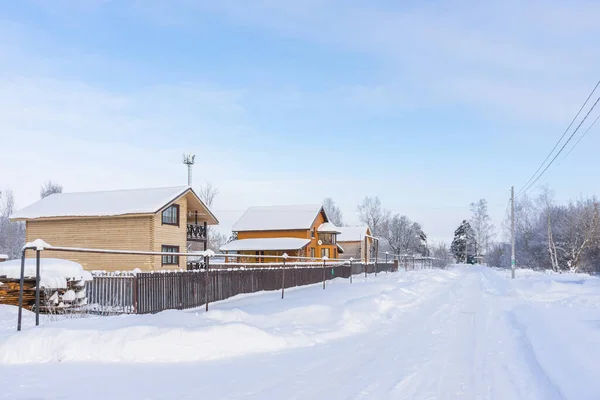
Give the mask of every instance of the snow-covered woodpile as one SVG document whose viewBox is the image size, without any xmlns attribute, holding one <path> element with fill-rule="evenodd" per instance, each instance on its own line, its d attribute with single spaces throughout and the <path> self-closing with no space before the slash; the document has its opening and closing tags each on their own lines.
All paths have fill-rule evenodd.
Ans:
<svg viewBox="0 0 600 400">
<path fill-rule="evenodd" d="M 40 312 L 59 312 L 81 307 L 87 304 L 87 299 L 84 282 L 92 280 L 91 274 L 83 269 L 80 264 L 71 261 L 59 259 L 45 259 L 41 259 L 40 287 Z M 0 264 L 0 304 L 18 305 L 20 270 L 20 259 Z M 35 303 L 35 259 L 26 259 L 23 304 L 26 309 L 34 309 Z"/>
</svg>

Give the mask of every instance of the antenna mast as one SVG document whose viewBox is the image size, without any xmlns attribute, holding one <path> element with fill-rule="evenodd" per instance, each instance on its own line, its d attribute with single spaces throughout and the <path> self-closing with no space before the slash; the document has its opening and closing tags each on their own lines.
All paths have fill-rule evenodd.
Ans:
<svg viewBox="0 0 600 400">
<path fill-rule="evenodd" d="M 194 155 L 190 153 L 184 153 L 182 159 L 183 164 L 187 165 L 188 169 L 188 186 L 192 187 L 192 167 L 195 161 L 195 155 Z"/>
</svg>

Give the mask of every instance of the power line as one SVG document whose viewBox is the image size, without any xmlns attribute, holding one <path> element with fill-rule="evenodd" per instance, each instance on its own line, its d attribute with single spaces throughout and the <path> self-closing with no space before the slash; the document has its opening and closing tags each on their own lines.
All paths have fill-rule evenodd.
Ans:
<svg viewBox="0 0 600 400">
<path fill-rule="evenodd" d="M 592 123 L 582 135 L 561 160 L 559 163 L 559 165 L 564 161 L 573 150 L 591 129 L 600 118 L 600 113 Z"/>
<path fill-rule="evenodd" d="M 600 98 L 599 96 L 585 116 L 574 131 L 551 161 L 530 185 L 520 192 L 518 196 L 520 196 L 526 192 L 530 187 L 534 185 L 553 163 L 556 159 L 561 153 L 571 140 L 596 106 L 600 102 Z"/>
<path fill-rule="evenodd" d="M 534 178 L 543 167 L 546 162 L 551 156 L 556 149 L 580 114 L 587 104 L 589 100 L 592 96 L 600 84 L 600 80 L 599 80 L 585 101 L 560 138 L 556 143 L 545 159 L 534 173 L 524 185 L 517 196 L 520 196 L 523 192 L 523 188 L 527 186 Z"/>
</svg>

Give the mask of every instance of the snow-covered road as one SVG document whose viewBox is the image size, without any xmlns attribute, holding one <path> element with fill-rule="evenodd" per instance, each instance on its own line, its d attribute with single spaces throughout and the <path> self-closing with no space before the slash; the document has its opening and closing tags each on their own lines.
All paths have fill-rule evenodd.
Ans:
<svg viewBox="0 0 600 400">
<path fill-rule="evenodd" d="M 282 302 L 274 292 L 242 296 L 213 305 L 210 313 L 169 312 L 151 316 L 129 316 L 52 322 L 39 329 L 29 329 L 17 335 L 5 329 L 0 332 L 0 397 L 14 399 L 132 399 L 243 399 L 515 399 L 600 399 L 599 360 L 600 352 L 600 280 L 582 275 L 550 275 L 521 271 L 516 281 L 511 281 L 506 273 L 481 267 L 460 267 L 447 271 L 432 270 L 382 274 L 367 279 L 356 277 L 353 285 L 342 279 L 332 281 L 324 292 L 318 285 L 288 291 Z M 0 312 L 0 323 L 13 323 L 6 308 Z"/>
</svg>

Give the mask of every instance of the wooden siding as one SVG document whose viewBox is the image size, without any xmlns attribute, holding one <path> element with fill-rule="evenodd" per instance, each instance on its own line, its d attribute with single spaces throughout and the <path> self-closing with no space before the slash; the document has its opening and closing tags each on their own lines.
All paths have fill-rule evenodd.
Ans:
<svg viewBox="0 0 600 400">
<path fill-rule="evenodd" d="M 185 196 L 168 205 L 175 204 L 179 205 L 180 212 L 179 219 L 179 226 L 162 224 L 162 210 L 153 216 L 152 233 L 152 241 L 151 248 L 155 251 L 162 251 L 162 245 L 174 246 L 178 246 L 180 252 L 187 252 L 187 214 L 188 210 L 187 197 Z M 153 256 L 153 265 L 155 270 L 164 269 L 168 269 L 185 268 L 187 262 L 186 257 L 179 257 L 179 265 L 170 265 L 162 267 L 161 256 Z"/>
<path fill-rule="evenodd" d="M 363 246 L 361 241 L 348 241 L 346 242 L 338 242 L 343 249 L 344 249 L 344 253 L 340 255 L 340 258 L 347 259 L 352 258 L 358 261 L 364 260 L 364 256 L 362 250 Z"/>
<path fill-rule="evenodd" d="M 323 213 L 319 213 L 310 229 L 306 230 L 281 230 L 259 231 L 242 231 L 238 232 L 238 240 L 257 238 L 275 238 L 286 237 L 307 239 L 311 239 L 310 243 L 305 248 L 306 252 L 301 255 L 306 256 L 310 256 L 310 249 L 315 248 L 315 258 L 321 258 L 321 250 L 324 248 L 328 248 L 330 253 L 330 258 L 334 258 L 337 254 L 337 244 L 327 245 L 318 245 L 319 236 L 317 230 L 319 226 L 325 222 L 325 219 Z M 313 228 L 315 232 L 315 238 L 311 238 L 311 231 Z M 274 255 L 280 255 L 281 251 Z M 246 252 L 241 252 L 244 254 L 249 254 Z M 291 255 L 288 251 L 288 255 Z"/>
<path fill-rule="evenodd" d="M 28 242 L 39 238 L 44 240 L 51 245 L 69 247 L 97 248 L 121 250 L 135 250 L 146 251 L 151 248 L 151 234 L 152 216 L 139 216 L 137 217 L 109 217 L 87 218 L 44 220 L 30 220 L 26 222 L 26 237 Z M 152 257 L 139 255 L 123 255 L 57 252 L 43 251 L 41 257 L 66 259 L 80 263 L 86 270 L 105 270 L 110 271 L 140 269 L 149 271 L 152 267 Z M 34 257 L 35 253 L 29 250 L 28 257 Z"/>
</svg>

